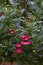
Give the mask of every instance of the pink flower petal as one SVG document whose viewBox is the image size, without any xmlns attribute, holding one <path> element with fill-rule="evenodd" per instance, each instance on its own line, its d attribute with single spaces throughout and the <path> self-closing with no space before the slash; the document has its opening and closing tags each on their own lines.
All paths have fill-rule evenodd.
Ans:
<svg viewBox="0 0 43 65">
<path fill-rule="evenodd" d="M 30 45 L 32 43 L 28 42 L 21 42 L 22 45 Z"/>
<path fill-rule="evenodd" d="M 16 43 L 15 47 L 16 46 L 17 47 L 21 47 L 21 44 L 20 43 Z"/>
<path fill-rule="evenodd" d="M 27 35 L 21 35 L 20 38 L 24 40 L 25 41 L 31 40 L 29 39 L 31 38 Z"/>
<path fill-rule="evenodd" d="M 22 48 L 18 48 L 15 52 L 16 54 L 17 52 L 17 54 L 22 52 Z"/>
</svg>

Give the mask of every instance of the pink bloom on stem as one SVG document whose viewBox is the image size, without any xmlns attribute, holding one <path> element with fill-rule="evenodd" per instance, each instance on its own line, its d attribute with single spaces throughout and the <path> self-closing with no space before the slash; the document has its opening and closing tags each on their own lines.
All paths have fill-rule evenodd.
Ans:
<svg viewBox="0 0 43 65">
<path fill-rule="evenodd" d="M 31 40 L 29 39 L 31 38 L 27 35 L 21 35 L 20 38 L 24 40 L 25 41 Z"/>
<path fill-rule="evenodd" d="M 22 48 L 18 48 L 15 52 L 17 54 L 22 52 Z"/>
<path fill-rule="evenodd" d="M 22 45 L 30 45 L 31 44 L 30 41 L 28 42 L 21 42 Z"/>
<path fill-rule="evenodd" d="M 19 48 L 20 46 L 21 48 L 21 44 L 20 43 L 16 43 L 16 45 L 15 46 Z"/>
</svg>

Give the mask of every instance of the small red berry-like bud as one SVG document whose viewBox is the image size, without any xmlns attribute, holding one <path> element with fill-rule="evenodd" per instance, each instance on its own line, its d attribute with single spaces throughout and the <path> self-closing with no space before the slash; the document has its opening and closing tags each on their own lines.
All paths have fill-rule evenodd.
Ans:
<svg viewBox="0 0 43 65">
<path fill-rule="evenodd" d="M 10 34 L 14 34 L 15 32 L 15 30 L 11 29 L 9 29 Z"/>
<path fill-rule="evenodd" d="M 2 16 L 1 12 L 0 14 L 0 18 Z"/>
</svg>

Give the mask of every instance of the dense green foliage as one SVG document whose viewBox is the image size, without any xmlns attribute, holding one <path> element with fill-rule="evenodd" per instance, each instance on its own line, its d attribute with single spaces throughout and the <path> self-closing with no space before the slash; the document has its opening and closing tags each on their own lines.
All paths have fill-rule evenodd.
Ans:
<svg viewBox="0 0 43 65">
<path fill-rule="evenodd" d="M 10 62 L 14 61 L 23 62 L 21 63 L 28 65 L 26 64 L 31 65 L 43 65 L 43 0 L 35 0 L 37 1 L 33 0 L 32 1 L 30 0 L 24 0 L 20 1 L 13 6 L 11 6 L 11 4 L 4 5 L 6 4 L 4 4 L 0 6 L 0 60 L 3 60 L 12 61 Z M 20 53 L 15 53 L 16 49 L 17 49 L 15 45 L 17 44 L 15 43 L 21 43 L 23 40 L 19 37 L 22 35 L 23 37 L 23 35 L 27 36 L 26 35 L 30 37 L 30 39 L 28 40 L 31 44 L 22 46 L 20 47 L 24 50 Z"/>
</svg>

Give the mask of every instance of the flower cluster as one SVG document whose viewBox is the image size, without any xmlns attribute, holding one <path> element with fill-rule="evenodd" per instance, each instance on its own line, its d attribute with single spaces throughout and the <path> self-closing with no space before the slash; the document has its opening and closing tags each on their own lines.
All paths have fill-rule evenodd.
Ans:
<svg viewBox="0 0 43 65">
<path fill-rule="evenodd" d="M 15 46 L 17 47 L 17 48 L 15 52 L 16 53 L 20 53 L 24 50 L 20 47 L 26 45 L 30 45 L 31 44 L 30 41 L 30 37 L 27 35 L 23 35 L 19 37 L 22 39 L 22 42 L 18 43 L 17 42 Z"/>
<path fill-rule="evenodd" d="M 17 54 L 22 52 L 23 51 L 22 46 L 28 45 L 32 44 L 30 42 L 30 36 L 26 35 L 21 35 L 20 38 L 22 40 L 19 44 L 18 41 L 15 45 L 16 49 L 15 53 Z M 15 34 L 16 30 L 15 30 L 11 28 L 10 27 L 9 32 L 11 35 Z"/>
</svg>

